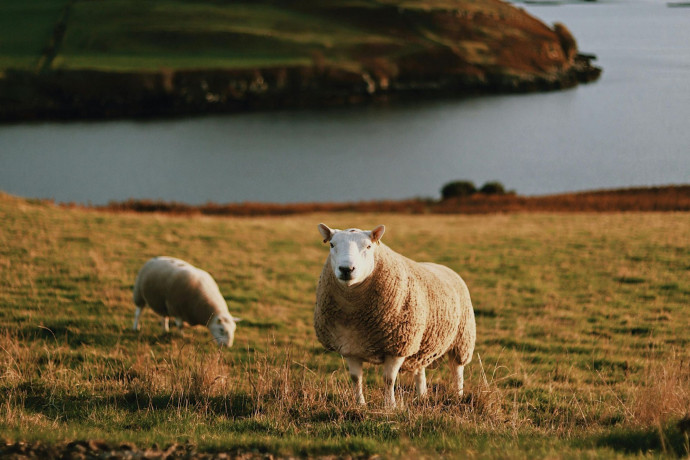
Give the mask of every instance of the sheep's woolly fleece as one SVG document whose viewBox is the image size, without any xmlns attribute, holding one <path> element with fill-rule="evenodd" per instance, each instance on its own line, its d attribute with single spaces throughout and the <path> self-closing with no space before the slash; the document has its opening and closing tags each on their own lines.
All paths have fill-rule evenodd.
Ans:
<svg viewBox="0 0 690 460">
<path fill-rule="evenodd" d="M 222 316 L 229 316 L 227 305 L 215 281 L 209 273 L 181 260 L 168 257 L 156 257 L 148 261 L 141 269 L 136 279 L 134 291 L 134 303 L 139 306 L 146 304 L 159 315 L 178 318 L 192 325 L 200 325 L 207 326 L 213 315 Z"/>
<path fill-rule="evenodd" d="M 395 252 L 381 242 L 375 250 L 375 271 L 360 284 L 348 287 L 338 282 L 327 258 L 319 280 L 314 318 L 317 337 L 326 348 L 347 357 L 356 357 L 372 363 L 382 363 L 385 356 L 406 357 L 401 370 L 408 371 L 423 368 L 449 352 L 458 364 L 466 365 L 472 359 L 476 336 L 475 320 L 468 289 L 458 274 L 446 267 L 431 263 L 417 263 Z"/>
</svg>

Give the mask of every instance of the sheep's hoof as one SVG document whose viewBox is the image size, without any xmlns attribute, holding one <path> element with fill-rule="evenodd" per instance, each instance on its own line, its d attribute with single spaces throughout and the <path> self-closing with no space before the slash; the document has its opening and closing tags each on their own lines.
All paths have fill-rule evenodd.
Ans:
<svg viewBox="0 0 690 460">
<path fill-rule="evenodd" d="M 397 408 L 397 404 L 395 400 L 386 400 L 384 404 L 385 409 L 390 410 L 394 410 Z"/>
</svg>

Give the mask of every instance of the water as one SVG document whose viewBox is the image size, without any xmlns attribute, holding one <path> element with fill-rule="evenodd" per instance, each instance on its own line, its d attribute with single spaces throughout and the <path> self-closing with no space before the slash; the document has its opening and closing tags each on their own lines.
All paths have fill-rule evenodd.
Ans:
<svg viewBox="0 0 690 460">
<path fill-rule="evenodd" d="M 669 8 L 659 1 L 622 0 L 615 3 L 594 3 L 525 7 L 547 23 L 564 22 L 576 37 L 582 51 L 596 54 L 604 72 L 600 81 L 571 90 L 542 94 L 485 97 L 448 101 L 421 102 L 394 108 L 354 108 L 319 111 L 285 111 L 148 122 L 47 123 L 0 126 L 0 190 L 26 197 L 51 198 L 57 201 L 102 204 L 136 197 L 189 203 L 258 201 L 271 202 L 334 201 L 438 197 L 442 184 L 455 179 L 472 180 L 478 185 L 493 179 L 522 194 L 543 194 L 578 190 L 690 182 L 690 8 Z"/>
</svg>

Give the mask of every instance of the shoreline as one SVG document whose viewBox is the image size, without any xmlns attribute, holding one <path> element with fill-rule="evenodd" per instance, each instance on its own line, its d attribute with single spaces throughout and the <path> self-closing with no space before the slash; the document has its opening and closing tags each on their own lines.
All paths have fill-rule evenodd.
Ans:
<svg viewBox="0 0 690 460">
<path fill-rule="evenodd" d="M 561 90 L 596 81 L 601 75 L 602 69 L 592 64 L 596 56 L 589 54 L 576 54 L 571 65 L 559 71 L 528 75 L 486 74 L 442 74 L 431 77 L 411 76 L 395 79 L 371 77 L 368 72 L 347 70 L 335 67 L 320 69 L 308 66 L 237 69 L 171 70 L 118 72 L 98 70 L 53 70 L 39 74 L 24 70 L 7 70 L 0 74 L 0 95 L 27 95 L 31 97 L 14 96 L 0 105 L 0 123 L 7 124 L 40 121 L 72 121 L 130 119 L 146 120 L 205 115 L 229 114 L 258 111 L 297 109 L 319 109 L 447 98 L 457 98 L 476 95 L 532 93 Z"/>
<path fill-rule="evenodd" d="M 543 212 L 683 212 L 690 211 L 690 184 L 595 190 L 535 196 L 522 196 L 517 194 L 487 195 L 479 193 L 466 197 L 445 199 L 417 198 L 397 200 L 374 200 L 354 202 L 292 203 L 283 204 L 266 202 L 218 203 L 210 202 L 200 205 L 192 205 L 180 202 L 140 199 L 133 199 L 101 205 L 86 205 L 74 203 L 55 203 L 50 200 L 32 200 L 50 203 L 64 209 L 81 209 L 111 212 L 157 213 L 175 215 L 197 215 L 242 217 L 261 216 L 281 216 L 325 212 L 397 213 L 406 214 L 477 214 Z"/>
</svg>

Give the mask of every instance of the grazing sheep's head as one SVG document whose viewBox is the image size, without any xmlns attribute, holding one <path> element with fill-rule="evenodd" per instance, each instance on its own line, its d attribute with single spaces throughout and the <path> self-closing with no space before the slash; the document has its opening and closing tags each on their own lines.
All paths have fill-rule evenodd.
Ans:
<svg viewBox="0 0 690 460">
<path fill-rule="evenodd" d="M 241 319 L 232 317 L 228 315 L 218 316 L 214 315 L 208 324 L 208 328 L 219 346 L 223 346 L 232 347 L 234 339 L 234 334 L 236 327 L 236 322 L 241 321 Z"/>
<path fill-rule="evenodd" d="M 360 283 L 368 277 L 374 270 L 374 255 L 376 247 L 384 233 L 385 227 L 381 225 L 370 231 L 364 231 L 357 229 L 350 229 L 344 230 L 332 229 L 322 223 L 318 226 L 320 232 L 324 239 L 324 243 L 330 243 L 330 258 L 331 268 L 336 278 L 343 284 L 350 286 Z"/>
</svg>

